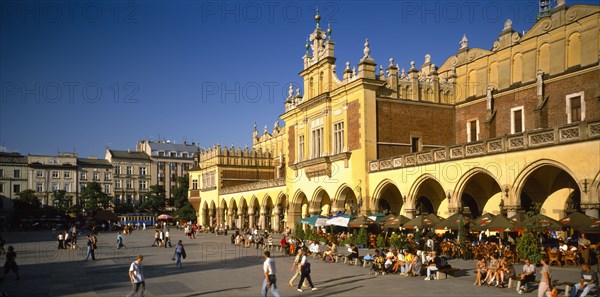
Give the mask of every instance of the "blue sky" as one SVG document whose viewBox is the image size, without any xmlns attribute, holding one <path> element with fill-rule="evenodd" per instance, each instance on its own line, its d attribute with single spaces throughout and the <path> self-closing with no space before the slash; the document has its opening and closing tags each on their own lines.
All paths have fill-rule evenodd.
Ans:
<svg viewBox="0 0 600 297">
<path fill-rule="evenodd" d="M 146 1 L 114 2 L 0 1 L 0 149 L 29 154 L 52 154 L 74 150 L 82 156 L 104 156 L 106 146 L 116 149 L 134 148 L 137 141 L 143 139 L 197 142 L 204 147 L 216 144 L 243 146 L 252 143 L 251 134 L 255 121 L 261 132 L 266 124 L 269 130 L 283 110 L 288 83 L 301 84 L 302 57 L 307 36 L 314 30 L 314 9 L 319 6 L 323 27 L 331 23 L 338 69 L 343 69 L 346 60 L 354 66 L 362 56 L 364 39 L 369 38 L 371 53 L 376 62 L 386 66 L 390 57 L 407 70 L 412 59 L 421 66 L 425 54 L 431 54 L 433 63 L 440 65 L 457 51 L 463 34 L 467 35 L 470 47 L 491 48 L 506 19 L 510 18 L 516 31 L 528 30 L 535 22 L 538 0 L 478 1 L 414 1 L 225 1 Z M 598 1 L 567 1 L 567 5 L 584 4 L 598 5 Z"/>
</svg>

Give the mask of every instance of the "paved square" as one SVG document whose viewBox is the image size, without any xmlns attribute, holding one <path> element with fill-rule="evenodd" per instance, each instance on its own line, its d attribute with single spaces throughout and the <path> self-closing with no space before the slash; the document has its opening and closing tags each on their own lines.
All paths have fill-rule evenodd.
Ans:
<svg viewBox="0 0 600 297">
<path fill-rule="evenodd" d="M 238 248 L 231 244 L 229 236 L 216 236 L 212 234 L 202 234 L 196 239 L 188 239 L 179 231 L 171 231 L 173 243 L 183 239 L 188 256 L 183 262 L 184 269 L 179 272 L 171 258 L 175 249 L 152 247 L 153 230 L 137 231 L 124 237 L 125 248 L 116 250 L 116 232 L 99 234 L 97 261 L 85 261 L 85 246 L 77 251 L 58 250 L 52 231 L 3 233 L 8 245 L 13 245 L 17 253 L 17 262 L 20 267 L 21 280 L 16 281 L 14 274 L 9 274 L 0 287 L 11 296 L 126 296 L 131 289 L 127 272 L 130 264 L 138 254 L 144 255 L 144 270 L 146 278 L 146 296 L 259 296 L 262 282 L 262 251 L 254 248 Z M 462 269 L 456 277 L 450 276 L 444 280 L 425 282 L 422 277 L 403 277 L 396 275 L 376 276 L 368 273 L 368 268 L 350 266 L 339 263 L 325 263 L 312 259 L 312 278 L 317 291 L 298 292 L 288 285 L 292 258 L 272 251 L 277 265 L 278 288 L 283 296 L 493 296 L 516 296 L 515 290 L 473 286 L 473 272 L 474 262 L 458 260 L 451 261 L 452 266 Z M 580 268 L 571 266 L 559 268 L 552 266 L 553 280 L 566 281 L 578 281 Z M 85 236 L 80 236 L 80 243 L 85 245 Z M 523 296 L 537 296 L 534 292 Z M 522 267 L 517 265 L 517 272 Z"/>
</svg>

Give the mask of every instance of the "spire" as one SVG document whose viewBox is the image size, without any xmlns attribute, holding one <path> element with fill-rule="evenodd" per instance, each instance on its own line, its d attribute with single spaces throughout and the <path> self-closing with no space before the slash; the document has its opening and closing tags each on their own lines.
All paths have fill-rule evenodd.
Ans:
<svg viewBox="0 0 600 297">
<path fill-rule="evenodd" d="M 306 55 L 309 56 L 309 51 L 310 47 L 309 38 L 307 37 L 305 46 L 306 50 Z"/>
<path fill-rule="evenodd" d="M 364 49 L 363 51 L 364 55 L 363 59 L 370 58 L 370 51 L 368 39 L 367 37 L 366 40 L 364 44 Z"/>
<path fill-rule="evenodd" d="M 320 22 L 321 18 L 319 14 L 319 10 L 317 5 L 316 12 L 315 17 L 314 17 L 316 24 L 316 28 L 320 28 Z"/>
<path fill-rule="evenodd" d="M 461 45 L 460 49 L 466 49 L 468 46 L 468 40 L 465 33 L 464 35 L 463 33 L 463 36 L 460 42 L 460 47 Z"/>
<path fill-rule="evenodd" d="M 331 40 L 332 28 L 331 30 L 330 22 L 328 22 L 327 31 L 327 39 Z"/>
</svg>

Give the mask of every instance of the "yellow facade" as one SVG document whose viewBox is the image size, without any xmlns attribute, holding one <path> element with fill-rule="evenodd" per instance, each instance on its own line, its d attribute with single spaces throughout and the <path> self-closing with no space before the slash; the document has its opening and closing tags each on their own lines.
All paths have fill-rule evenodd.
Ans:
<svg viewBox="0 0 600 297">
<path fill-rule="evenodd" d="M 362 214 L 380 212 L 402 214 L 411 217 L 418 213 L 433 212 L 446 217 L 458 211 L 470 211 L 473 217 L 487 212 L 512 214 L 538 206 L 548 217 L 559 218 L 571 211 L 582 211 L 597 218 L 600 205 L 600 6 L 577 5 L 570 8 L 559 6 L 549 16 L 542 18 L 523 36 L 513 30 L 508 20 L 491 51 L 469 47 L 465 35 L 455 56 L 449 57 L 438 69 L 427 54 L 419 70 L 413 61 L 407 72 L 391 60 L 385 70 L 370 57 L 370 44 L 365 40 L 363 57 L 354 67 L 348 62 L 341 73 L 337 70 L 331 31 L 320 29 L 320 16 L 316 16 L 317 25 L 309 37 L 303 62 L 303 92 L 290 88 L 281 120 L 286 124 L 275 123 L 272 133 L 253 131 L 253 149 L 214 147 L 198 154 L 195 167 L 190 170 L 190 200 L 198 212 L 198 222 L 206 225 L 225 224 L 229 226 L 280 229 L 293 226 L 297 219 L 314 214 L 330 215 L 339 212 Z M 422 118 L 423 111 L 440 115 L 439 121 L 453 123 L 444 128 L 437 128 L 430 118 Z M 409 117 L 416 124 L 397 127 L 392 122 Z"/>
</svg>

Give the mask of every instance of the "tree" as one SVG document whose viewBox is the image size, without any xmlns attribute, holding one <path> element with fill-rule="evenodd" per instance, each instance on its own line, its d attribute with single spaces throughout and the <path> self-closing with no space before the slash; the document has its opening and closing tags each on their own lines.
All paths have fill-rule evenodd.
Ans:
<svg viewBox="0 0 600 297">
<path fill-rule="evenodd" d="M 525 218 L 524 224 L 524 228 L 521 236 L 517 238 L 516 249 L 517 254 L 520 259 L 530 259 L 531 263 L 536 263 L 542 258 L 541 249 L 541 244 L 539 238 L 539 234 L 542 229 L 538 223 L 540 218 L 535 214 L 539 214 L 539 209 L 534 208 L 533 210 L 528 212 Z"/>
<path fill-rule="evenodd" d="M 94 182 L 86 184 L 87 185 L 82 188 L 80 196 L 85 211 L 89 213 L 95 213 L 100 210 L 107 209 L 110 204 L 110 198 L 107 194 L 102 191 L 100 183 Z"/>
<path fill-rule="evenodd" d="M 39 199 L 35 194 L 35 191 L 31 190 L 32 189 L 28 189 L 17 193 L 18 198 L 16 201 L 18 206 L 20 203 L 23 208 L 38 208 L 42 205 Z"/>
<path fill-rule="evenodd" d="M 178 187 L 174 189 L 173 193 L 174 199 L 174 205 L 176 208 L 176 214 L 178 218 L 183 220 L 190 221 L 197 220 L 196 211 L 188 199 L 189 179 L 185 177 L 178 177 Z"/>
<path fill-rule="evenodd" d="M 140 206 L 142 209 L 153 213 L 157 213 L 163 209 L 164 209 L 165 205 L 166 196 L 164 187 L 160 185 L 154 185 L 150 187 L 150 193 L 146 194 L 145 198 L 143 202 Z"/>
<path fill-rule="evenodd" d="M 357 244 L 361 247 L 366 247 L 368 239 L 368 236 L 366 228 L 360 228 L 356 237 L 356 244 Z"/>
<path fill-rule="evenodd" d="M 54 206 L 59 213 L 64 214 L 69 210 L 72 204 L 72 200 L 71 196 L 67 196 L 65 190 L 58 190 L 53 192 L 53 194 Z"/>
</svg>

